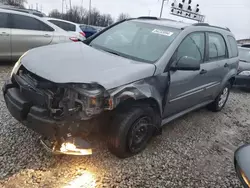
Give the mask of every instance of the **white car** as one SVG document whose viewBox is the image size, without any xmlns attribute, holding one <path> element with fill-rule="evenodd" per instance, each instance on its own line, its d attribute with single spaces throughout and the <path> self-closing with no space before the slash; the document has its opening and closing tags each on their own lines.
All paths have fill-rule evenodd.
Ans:
<svg viewBox="0 0 250 188">
<path fill-rule="evenodd" d="M 5 9 L 0 8 L 0 60 L 12 60 L 12 61 L 16 60 L 25 52 L 31 49 L 42 46 L 61 43 L 70 42 L 74 41 L 75 36 L 67 32 L 53 24 L 44 19 L 29 13 L 27 13 Z"/>
<path fill-rule="evenodd" d="M 75 40 L 80 40 L 82 41 L 86 39 L 85 34 L 80 27 L 80 24 L 79 24 L 72 22 L 60 19 L 53 18 L 49 17 L 46 17 L 45 19 L 50 22 L 63 29 L 64 30 L 69 32 L 75 35 L 77 39 Z"/>
</svg>

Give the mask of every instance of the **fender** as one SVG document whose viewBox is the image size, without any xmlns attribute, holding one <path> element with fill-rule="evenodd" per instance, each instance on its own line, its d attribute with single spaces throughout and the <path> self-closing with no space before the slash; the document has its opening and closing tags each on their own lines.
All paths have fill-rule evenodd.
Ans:
<svg viewBox="0 0 250 188">
<path fill-rule="evenodd" d="M 159 108 L 160 115 L 162 115 L 164 106 L 164 103 L 166 95 L 166 91 L 168 90 L 169 86 L 169 77 L 167 72 L 165 75 L 159 75 L 146 78 L 126 85 L 117 88 L 112 90 L 108 91 L 110 95 L 110 99 L 112 100 L 112 110 L 122 102 L 130 98 L 131 99 L 135 100 L 148 99 L 153 99 L 157 104 L 158 110 Z"/>
<path fill-rule="evenodd" d="M 229 71 L 222 81 L 221 86 L 221 90 L 230 79 L 235 78 L 235 77 L 237 74 L 237 70 L 235 69 L 233 69 Z"/>
</svg>

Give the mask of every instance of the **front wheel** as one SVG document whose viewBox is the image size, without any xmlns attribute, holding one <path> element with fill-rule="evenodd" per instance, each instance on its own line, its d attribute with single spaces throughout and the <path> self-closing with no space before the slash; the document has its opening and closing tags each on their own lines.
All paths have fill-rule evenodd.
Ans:
<svg viewBox="0 0 250 188">
<path fill-rule="evenodd" d="M 231 88 L 231 84 L 228 82 L 224 87 L 222 91 L 220 93 L 216 98 L 215 101 L 208 105 L 208 109 L 214 112 L 217 112 L 222 110 L 226 103 L 228 99 L 230 92 Z"/>
<path fill-rule="evenodd" d="M 129 157 L 138 153 L 145 149 L 147 144 L 152 136 L 155 130 L 156 118 L 154 110 L 148 106 L 139 106 L 137 107 L 132 107 L 122 112 L 117 112 L 113 121 L 110 128 L 110 132 L 108 136 L 108 147 L 110 152 L 118 157 L 123 158 Z"/>
</svg>

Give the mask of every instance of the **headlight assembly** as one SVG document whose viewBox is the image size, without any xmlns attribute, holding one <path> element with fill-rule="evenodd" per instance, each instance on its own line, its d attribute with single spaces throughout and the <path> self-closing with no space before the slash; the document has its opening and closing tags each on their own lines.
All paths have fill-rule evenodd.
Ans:
<svg viewBox="0 0 250 188">
<path fill-rule="evenodd" d="M 249 188 L 250 186 L 250 181 L 242 170 L 240 170 L 240 174 L 243 180 L 246 184 Z"/>
<path fill-rule="evenodd" d="M 250 188 L 250 153 L 250 145 L 243 145 L 235 151 L 234 157 L 234 161 L 236 173 L 240 180 L 244 188 Z"/>
<path fill-rule="evenodd" d="M 21 65 L 21 59 L 26 55 L 28 51 L 24 53 L 18 60 L 15 64 L 11 72 L 11 75 L 10 75 L 12 78 L 13 74 L 16 74 L 19 69 Z"/>
</svg>

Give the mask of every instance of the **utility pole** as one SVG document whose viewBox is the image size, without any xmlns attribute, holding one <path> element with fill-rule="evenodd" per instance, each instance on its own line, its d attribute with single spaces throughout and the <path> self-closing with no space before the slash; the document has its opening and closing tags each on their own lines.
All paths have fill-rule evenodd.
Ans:
<svg viewBox="0 0 250 188">
<path fill-rule="evenodd" d="M 64 4 L 64 0 L 62 0 L 62 15 L 63 13 L 64 7 L 63 9 Z"/>
<path fill-rule="evenodd" d="M 88 21 L 88 25 L 90 25 L 91 19 L 91 0 L 89 0 L 89 10 Z"/>
<path fill-rule="evenodd" d="M 70 8 L 71 11 L 72 9 L 72 5 L 71 0 L 69 0 Z"/>
<path fill-rule="evenodd" d="M 151 10 L 148 11 L 148 16 L 152 15 L 151 14 Z"/>
<path fill-rule="evenodd" d="M 169 0 L 162 0 L 162 2 L 160 14 L 160 19 L 162 16 L 162 14 L 165 1 L 167 1 L 168 4 Z"/>
</svg>

